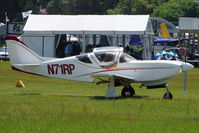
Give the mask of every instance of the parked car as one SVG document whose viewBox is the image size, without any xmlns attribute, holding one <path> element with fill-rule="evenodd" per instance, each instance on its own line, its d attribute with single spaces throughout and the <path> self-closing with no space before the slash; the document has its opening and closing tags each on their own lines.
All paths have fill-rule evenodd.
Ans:
<svg viewBox="0 0 199 133">
<path fill-rule="evenodd" d="M 192 64 L 193 65 L 195 66 L 193 67 L 199 67 L 199 54 L 195 54 L 191 53 L 189 57 L 189 58 L 188 62 Z"/>
<path fill-rule="evenodd" d="M 7 51 L 7 47 L 0 47 L 0 60 L 9 60 L 9 56 Z"/>
</svg>

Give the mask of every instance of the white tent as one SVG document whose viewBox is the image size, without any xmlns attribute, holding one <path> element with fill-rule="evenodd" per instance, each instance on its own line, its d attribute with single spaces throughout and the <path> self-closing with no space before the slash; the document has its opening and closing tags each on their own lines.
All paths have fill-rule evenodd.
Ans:
<svg viewBox="0 0 199 133">
<path fill-rule="evenodd" d="M 143 34 L 148 32 L 149 33 L 153 32 L 152 29 L 151 25 L 148 25 L 150 16 L 148 15 L 30 15 L 26 24 L 24 28 L 24 34 L 31 35 L 36 35 L 40 34 L 45 35 L 60 34 L 64 33 L 65 34 L 113 34 L 111 35 L 118 34 Z"/>
<path fill-rule="evenodd" d="M 53 57 L 55 52 L 49 52 L 45 51 L 45 47 L 49 49 L 55 48 L 56 47 L 55 40 L 55 35 L 66 34 L 78 34 L 84 36 L 89 34 L 92 35 L 100 34 L 105 35 L 111 35 L 114 37 L 121 35 L 125 35 L 140 34 L 138 35 L 152 34 L 153 32 L 151 23 L 149 15 L 30 15 L 27 21 L 23 31 L 23 40 L 28 43 L 32 43 L 30 47 L 32 47 L 34 51 L 38 53 L 43 56 L 49 56 Z M 84 43 L 82 48 L 84 53 L 85 49 L 85 44 Z M 34 45 L 36 46 L 31 46 Z"/>
</svg>

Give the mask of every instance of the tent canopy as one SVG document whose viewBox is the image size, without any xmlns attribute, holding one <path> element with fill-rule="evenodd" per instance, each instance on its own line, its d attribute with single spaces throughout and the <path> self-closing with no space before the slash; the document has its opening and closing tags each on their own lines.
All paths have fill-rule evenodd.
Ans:
<svg viewBox="0 0 199 133">
<path fill-rule="evenodd" d="M 153 33 L 153 31 L 149 15 L 30 15 L 27 21 L 23 31 L 24 31 L 24 35 L 43 35 L 68 34 L 108 34 L 112 35 L 121 34 L 138 34 Z"/>
</svg>

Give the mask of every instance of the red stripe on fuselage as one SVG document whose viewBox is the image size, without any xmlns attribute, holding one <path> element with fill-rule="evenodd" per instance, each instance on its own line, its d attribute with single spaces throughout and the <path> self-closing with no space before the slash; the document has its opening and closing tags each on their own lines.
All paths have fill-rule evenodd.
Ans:
<svg viewBox="0 0 199 133">
<path fill-rule="evenodd" d="M 25 43 L 21 41 L 15 36 L 7 36 L 6 35 L 5 40 L 13 40 L 21 43 L 30 49 L 30 47 L 25 44 Z"/>
</svg>

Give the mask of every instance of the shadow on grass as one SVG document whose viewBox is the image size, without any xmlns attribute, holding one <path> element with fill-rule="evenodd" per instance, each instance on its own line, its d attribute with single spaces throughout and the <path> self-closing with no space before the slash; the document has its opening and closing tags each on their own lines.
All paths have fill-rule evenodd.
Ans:
<svg viewBox="0 0 199 133">
<path fill-rule="evenodd" d="M 116 98 L 107 98 L 104 96 L 94 96 L 80 95 L 69 95 L 65 94 L 67 95 L 52 94 L 51 96 L 57 96 L 72 97 L 86 97 L 92 100 L 111 100 L 116 99 L 114 100 L 125 99 L 141 99 L 149 96 L 140 96 L 136 95 L 132 97 L 128 97 L 128 98 L 120 96 Z"/>
<path fill-rule="evenodd" d="M 94 96 L 80 95 L 76 95 L 62 94 L 42 94 L 45 95 L 52 96 L 56 96 L 71 97 L 86 97 L 92 100 L 111 100 L 116 99 L 114 100 L 125 99 L 140 99 L 148 97 L 149 96 L 140 96 L 136 95 L 132 97 L 128 97 L 128 98 L 120 96 L 116 98 L 107 98 L 104 96 Z M 43 95 L 39 93 L 29 92 L 24 92 L 22 93 L 16 93 L 12 95 L 19 95 L 23 96 L 22 95 L 26 96 L 31 95 Z"/>
<path fill-rule="evenodd" d="M 40 93 L 28 92 L 24 92 L 22 93 L 16 93 L 12 95 L 42 95 Z"/>
<path fill-rule="evenodd" d="M 188 118 L 183 118 L 184 121 L 194 121 L 199 122 L 199 117 L 189 117 L 191 118 L 186 117 Z"/>
<path fill-rule="evenodd" d="M 110 100 L 117 99 L 115 100 L 124 99 L 141 99 L 149 96 L 140 96 L 136 95 L 132 97 L 127 97 L 129 98 L 120 96 L 117 98 L 107 98 L 104 96 L 90 96 L 91 100 Z"/>
</svg>

